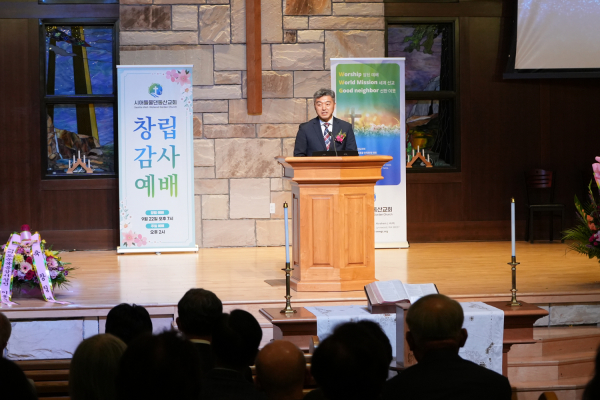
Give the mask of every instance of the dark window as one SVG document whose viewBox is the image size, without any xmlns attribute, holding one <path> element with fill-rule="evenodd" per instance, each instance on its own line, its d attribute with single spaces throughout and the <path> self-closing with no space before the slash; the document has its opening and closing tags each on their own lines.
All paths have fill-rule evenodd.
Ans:
<svg viewBox="0 0 600 400">
<path fill-rule="evenodd" d="M 43 41 L 42 55 L 44 64 L 44 73 L 42 79 L 42 92 L 43 161 L 44 177 L 77 177 L 110 176 L 115 175 L 116 115 L 116 83 L 117 33 L 114 21 L 92 20 L 83 22 L 43 20 L 41 26 Z M 70 173 L 66 172 L 79 158 L 94 172 L 89 174 L 83 167 L 78 167 Z"/>
<path fill-rule="evenodd" d="M 456 170 L 460 169 L 459 156 L 459 142 L 457 126 L 457 59 L 455 22 L 405 21 L 401 19 L 389 19 L 387 23 L 387 57 L 406 57 L 405 87 L 406 93 L 406 105 L 405 114 L 407 130 L 407 161 L 411 160 L 417 151 L 425 151 L 425 157 L 432 162 L 433 168 L 427 168 L 424 162 L 417 160 L 409 171 L 423 171 Z"/>
</svg>

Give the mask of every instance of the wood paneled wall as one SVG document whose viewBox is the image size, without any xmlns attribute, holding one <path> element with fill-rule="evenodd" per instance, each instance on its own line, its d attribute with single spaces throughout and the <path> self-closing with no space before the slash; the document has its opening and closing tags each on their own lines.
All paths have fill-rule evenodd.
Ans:
<svg viewBox="0 0 600 400">
<path fill-rule="evenodd" d="M 0 6 L 0 40 L 3 44 L 0 49 L 0 240 L 5 240 L 11 232 L 19 230 L 22 224 L 29 224 L 33 230 L 42 232 L 45 239 L 57 249 L 104 249 L 115 248 L 118 240 L 118 189 L 116 179 L 100 179 L 57 181 L 42 180 L 40 161 L 41 150 L 40 102 L 39 27 L 37 18 L 44 16 L 38 4 L 14 3 L 9 7 Z M 111 6 L 113 10 L 99 12 L 100 16 L 108 14 L 118 15 L 118 7 Z M 5 18 L 12 8 L 18 14 L 16 18 Z M 98 16 L 95 8 L 92 14 L 82 12 L 84 16 Z M 74 17 L 72 8 L 70 16 L 68 12 L 63 17 Z M 80 6 L 73 9 L 84 10 Z M 45 6 L 47 10 L 53 6 Z"/>
<path fill-rule="evenodd" d="M 524 171 L 534 168 L 553 169 L 557 174 L 556 201 L 566 204 L 567 227 L 574 222 L 573 196 L 582 194 L 592 175 L 591 168 L 595 156 L 600 155 L 600 137 L 596 129 L 596 98 L 600 92 L 600 79 L 504 80 L 502 76 L 506 63 L 509 43 L 511 39 L 514 0 L 492 1 L 474 1 L 451 3 L 385 3 L 385 17 L 454 17 L 458 19 L 459 41 L 461 172 L 449 173 L 407 173 L 408 241 L 510 240 L 510 198 L 514 196 L 517 203 L 517 238 L 524 239 L 527 213 Z M 548 220 L 536 220 L 536 238 L 547 240 Z M 558 219 L 555 224 L 557 238 L 559 226 Z"/>
</svg>

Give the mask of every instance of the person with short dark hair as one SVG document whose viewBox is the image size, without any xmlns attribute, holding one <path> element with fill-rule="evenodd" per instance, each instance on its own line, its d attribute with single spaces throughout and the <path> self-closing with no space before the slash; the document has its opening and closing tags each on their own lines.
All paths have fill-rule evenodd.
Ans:
<svg viewBox="0 0 600 400">
<path fill-rule="evenodd" d="M 347 122 L 333 116 L 336 105 L 335 100 L 335 92 L 330 89 L 322 88 L 315 92 L 313 99 L 313 103 L 317 117 L 307 122 L 300 125 L 295 139 L 294 156 L 312 156 L 313 152 L 318 151 L 329 151 L 333 152 L 350 150 L 357 151 L 357 146 L 353 129 L 353 125 Z"/>
<path fill-rule="evenodd" d="M 22 369 L 13 362 L 7 359 L 0 357 L 0 384 L 0 394 L 2 395 L 2 399 L 19 400 L 37 400 L 35 389 L 27 378 Z"/>
<path fill-rule="evenodd" d="M 225 399 L 229 400 L 264 399 L 264 395 L 257 390 L 253 384 L 249 367 L 254 364 L 262 337 L 262 330 L 256 318 L 246 311 L 240 310 L 234 310 L 229 314 L 223 314 L 213 333 L 212 347 L 215 360 L 215 367 L 208 374 L 205 381 L 202 396 L 202 400 L 216 400 Z"/>
<path fill-rule="evenodd" d="M 113 335 L 117 337 L 127 344 L 137 337 L 142 334 L 151 334 L 153 329 L 151 318 L 147 310 L 142 306 L 134 304 L 121 303 L 110 310 L 106 319 L 105 332 Z"/>
<path fill-rule="evenodd" d="M 6 348 L 11 335 L 12 329 L 11 324 L 8 318 L 2 313 L 0 313 L 0 357 L 2 357 Z"/>
<path fill-rule="evenodd" d="M 158 335 L 142 335 L 133 341 L 122 356 L 116 381 L 118 400 L 162 400 L 166 399 L 189 400 L 199 400 L 201 388 L 201 372 L 198 352 L 192 344 L 173 331 L 166 331 Z"/>
<path fill-rule="evenodd" d="M 600 399 L 600 347 L 599 347 L 596 354 L 595 363 L 595 371 L 594 375 L 590 381 L 589 381 L 584 390 L 582 398 L 584 400 L 595 400 Z"/>
<path fill-rule="evenodd" d="M 260 351 L 256 360 L 256 380 L 259 387 L 267 396 L 268 400 L 301 400 L 303 397 L 303 387 L 307 376 L 306 365 L 306 359 L 303 352 L 295 345 L 289 341 L 279 340 L 275 340 L 267 345 Z"/>
<path fill-rule="evenodd" d="M 418 363 L 408 368 L 387 382 L 384 388 L 382 399 L 389 400 L 395 399 L 410 400 L 416 399 L 423 400 L 435 399 L 462 400 L 510 400 L 512 395 L 511 387 L 507 378 L 499 374 L 460 357 L 458 353 L 460 348 L 464 346 L 468 336 L 466 329 L 462 328 L 464 317 L 463 310 L 459 303 L 441 294 L 433 294 L 421 298 L 410 307 L 407 313 L 406 320 L 409 330 L 406 334 L 406 339 Z"/>
<path fill-rule="evenodd" d="M 178 315 L 176 322 L 178 328 L 184 335 L 189 340 L 194 344 L 200 355 L 201 368 L 205 376 L 214 366 L 214 361 L 212 353 L 211 345 L 214 327 L 218 322 L 223 312 L 223 308 L 221 300 L 211 291 L 200 288 L 194 288 L 187 291 L 178 304 Z"/>
<path fill-rule="evenodd" d="M 69 392 L 72 400 L 114 400 L 116 396 L 116 387 L 115 382 L 121 357 L 127 346 L 122 340 L 110 334 L 98 334 L 82 341 L 77 348 L 74 354 L 70 365 L 69 382 Z"/>
<path fill-rule="evenodd" d="M 388 371 L 392 358 L 392 348 L 386 335 L 376 323 L 370 321 L 349 322 L 338 326 L 331 335 L 321 342 L 315 351 L 312 360 L 311 372 L 327 400 L 361 400 L 378 398 L 382 388 L 388 376 Z M 306 398 L 322 398 L 317 391 Z"/>
</svg>

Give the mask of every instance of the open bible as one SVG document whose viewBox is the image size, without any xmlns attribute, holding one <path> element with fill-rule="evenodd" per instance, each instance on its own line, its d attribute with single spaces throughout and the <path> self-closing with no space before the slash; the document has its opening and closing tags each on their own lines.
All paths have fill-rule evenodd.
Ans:
<svg viewBox="0 0 600 400">
<path fill-rule="evenodd" d="M 435 294 L 439 293 L 434 283 L 422 284 L 406 284 L 398 280 L 392 280 L 390 281 L 382 281 L 370 283 L 365 286 L 365 291 L 367 296 L 369 309 L 372 313 L 395 313 L 395 304 L 400 302 L 413 303 L 422 297 L 431 294 Z"/>
</svg>

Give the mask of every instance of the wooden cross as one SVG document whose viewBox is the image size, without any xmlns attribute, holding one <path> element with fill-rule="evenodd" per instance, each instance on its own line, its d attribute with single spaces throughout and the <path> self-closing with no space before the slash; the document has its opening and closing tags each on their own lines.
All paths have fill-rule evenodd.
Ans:
<svg viewBox="0 0 600 400">
<path fill-rule="evenodd" d="M 247 110 L 249 115 L 258 115 L 262 114 L 262 69 L 261 46 L 261 0 L 246 0 L 246 41 L 247 85 Z"/>
<path fill-rule="evenodd" d="M 349 114 L 344 115 L 345 118 L 350 118 L 351 120 L 352 127 L 354 128 L 354 122 L 356 118 L 359 118 L 363 116 L 360 114 L 355 114 L 355 110 L 356 109 L 352 108 Z"/>
</svg>

